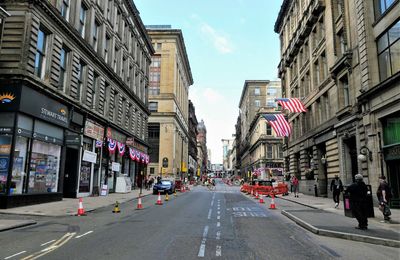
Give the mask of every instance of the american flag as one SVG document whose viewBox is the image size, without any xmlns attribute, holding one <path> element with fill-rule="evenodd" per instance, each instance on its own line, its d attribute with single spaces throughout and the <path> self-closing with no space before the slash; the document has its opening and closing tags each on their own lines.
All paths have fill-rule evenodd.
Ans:
<svg viewBox="0 0 400 260">
<path fill-rule="evenodd" d="M 302 103 L 298 98 L 279 98 L 275 100 L 281 105 L 283 109 L 286 109 L 293 113 L 307 112 L 305 111 L 307 111 L 305 107 Z"/>
<path fill-rule="evenodd" d="M 263 116 L 268 122 L 274 130 L 278 137 L 286 136 L 289 136 L 291 133 L 291 128 L 289 124 L 286 120 L 283 114 L 263 114 Z"/>
</svg>

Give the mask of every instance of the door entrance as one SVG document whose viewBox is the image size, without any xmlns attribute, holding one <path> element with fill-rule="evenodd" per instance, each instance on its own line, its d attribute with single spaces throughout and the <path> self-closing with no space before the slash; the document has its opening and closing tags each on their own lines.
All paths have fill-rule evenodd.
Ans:
<svg viewBox="0 0 400 260">
<path fill-rule="evenodd" d="M 77 193 L 78 175 L 79 150 L 73 148 L 67 147 L 66 150 L 66 157 L 65 170 L 64 179 L 63 192 L 63 196 L 67 198 L 76 198 Z"/>
<path fill-rule="evenodd" d="M 345 156 L 345 171 L 344 173 L 346 177 L 346 183 L 350 184 L 354 182 L 355 180 L 355 175 L 358 174 L 358 167 L 357 152 L 356 139 L 355 137 L 351 137 L 351 138 L 344 140 L 345 148 L 346 151 Z"/>
<path fill-rule="evenodd" d="M 391 204 L 390 206 L 394 208 L 400 208 L 400 169 L 399 164 L 400 166 L 400 160 L 398 159 L 399 160 L 394 160 L 386 161 L 388 172 L 388 182 L 392 189 L 393 196 L 390 203 Z"/>
</svg>

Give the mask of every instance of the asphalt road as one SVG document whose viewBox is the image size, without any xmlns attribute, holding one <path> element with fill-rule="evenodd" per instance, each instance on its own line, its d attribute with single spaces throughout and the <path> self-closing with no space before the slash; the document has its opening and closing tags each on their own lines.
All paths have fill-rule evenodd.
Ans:
<svg viewBox="0 0 400 260">
<path fill-rule="evenodd" d="M 38 225 L 0 233 L 0 259 L 152 259 L 255 259 L 379 259 L 398 259 L 399 249 L 337 239 L 317 236 L 306 231 L 281 215 L 280 210 L 269 210 L 267 204 L 262 204 L 241 194 L 238 187 L 227 186 L 218 181 L 216 191 L 209 191 L 206 187 L 198 186 L 191 191 L 181 194 L 177 197 L 171 196 L 169 201 L 165 202 L 163 197 L 163 205 L 154 205 L 158 196 L 149 196 L 143 199 L 144 210 L 136 210 L 136 200 L 121 205 L 121 213 L 111 213 L 113 207 L 106 207 L 91 213 L 84 217 L 46 218 L 38 218 Z M 300 207 L 299 205 L 277 199 L 278 206 L 286 209 Z"/>
</svg>

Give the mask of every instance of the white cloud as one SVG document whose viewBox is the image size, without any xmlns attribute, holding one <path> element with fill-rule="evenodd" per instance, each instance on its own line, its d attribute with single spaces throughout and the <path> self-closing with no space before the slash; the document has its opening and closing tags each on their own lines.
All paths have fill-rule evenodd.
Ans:
<svg viewBox="0 0 400 260">
<path fill-rule="evenodd" d="M 190 89 L 190 97 L 195 107 L 196 115 L 198 122 L 202 119 L 204 120 L 207 131 L 207 146 L 212 152 L 212 157 L 211 159 L 212 163 L 222 163 L 222 144 L 221 139 L 231 138 L 235 130 L 234 127 L 238 113 L 238 110 L 233 108 L 237 107 L 234 100 L 229 98 L 221 92 L 219 92 L 216 88 L 196 86 Z"/>
<path fill-rule="evenodd" d="M 231 53 L 233 50 L 233 44 L 229 41 L 227 36 L 223 36 L 222 33 L 217 32 L 213 27 L 206 23 L 202 23 L 200 27 L 200 29 L 204 36 L 205 36 L 212 42 L 214 46 L 220 53 L 224 54 Z"/>
</svg>

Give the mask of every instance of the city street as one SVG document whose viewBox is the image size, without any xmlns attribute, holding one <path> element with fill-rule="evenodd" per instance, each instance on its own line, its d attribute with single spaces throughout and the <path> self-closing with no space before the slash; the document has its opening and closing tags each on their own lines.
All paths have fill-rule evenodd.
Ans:
<svg viewBox="0 0 400 260">
<path fill-rule="evenodd" d="M 148 196 L 143 199 L 143 210 L 136 210 L 136 200 L 121 204 L 121 213 L 112 213 L 113 207 L 105 207 L 81 217 L 74 216 L 53 218 L 47 217 L 35 217 L 37 224 L 33 226 L 2 232 L 0 240 L 1 246 L 0 259 L 94 259 L 195 259 L 199 258 L 210 259 L 330 259 L 334 258 L 351 259 L 397 259 L 400 252 L 399 248 L 388 247 L 314 235 L 299 226 L 281 214 L 281 209 L 289 210 L 302 209 L 303 206 L 276 198 L 277 210 L 268 210 L 269 203 L 263 204 L 240 193 L 238 187 L 225 185 L 221 180 L 217 180 L 217 187 L 215 191 L 209 191 L 205 186 L 196 186 L 190 192 L 178 193 L 178 197 L 170 196 L 170 201 L 163 201 L 163 205 L 155 205 L 158 196 Z"/>
</svg>

